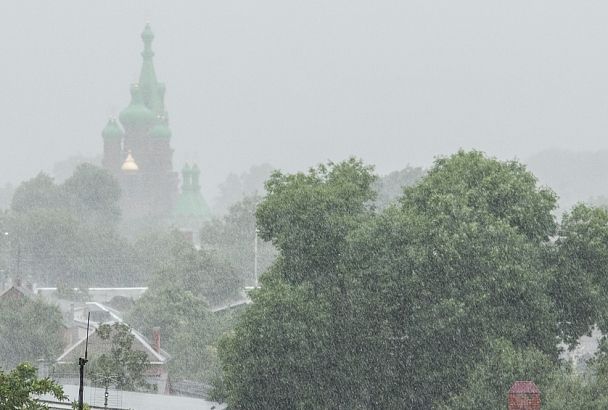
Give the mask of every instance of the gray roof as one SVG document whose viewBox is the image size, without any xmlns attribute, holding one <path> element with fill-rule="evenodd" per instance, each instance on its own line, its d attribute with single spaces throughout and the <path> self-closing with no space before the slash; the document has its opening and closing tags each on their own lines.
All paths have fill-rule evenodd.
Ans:
<svg viewBox="0 0 608 410">
<path fill-rule="evenodd" d="M 225 404 L 221 405 L 217 403 L 201 399 L 157 394 L 109 390 L 109 404 L 114 407 L 137 410 L 182 410 L 186 409 L 191 410 L 221 410 L 226 408 Z M 103 405 L 104 393 L 103 389 L 90 387 L 86 386 L 84 392 L 84 400 L 89 404 L 98 406 Z M 71 401 L 77 400 L 78 396 L 78 386 L 74 385 L 63 385 L 64 391 Z M 42 396 L 41 399 L 52 400 L 52 398 L 47 396 Z"/>
<path fill-rule="evenodd" d="M 129 332 L 134 336 L 136 343 L 138 343 L 148 355 L 151 360 L 150 364 L 163 364 L 171 358 L 170 354 L 161 348 L 160 352 L 156 352 L 147 339 L 141 333 L 131 327 Z M 58 363 L 67 363 L 74 362 L 73 357 L 75 351 L 79 348 L 83 351 L 86 337 L 80 339 L 66 349 L 56 361 Z M 85 302 L 89 309 L 96 309 L 109 313 L 107 314 L 113 319 L 105 324 L 121 323 L 125 323 L 115 310 L 111 309 L 100 303 L 96 302 Z M 101 323 L 90 321 L 91 329 L 89 335 L 90 343 L 93 344 L 96 337 L 96 331 Z M 87 322 L 80 322 L 81 325 Z M 82 355 L 82 352 L 77 353 Z M 75 322 L 79 322 L 77 319 Z"/>
</svg>

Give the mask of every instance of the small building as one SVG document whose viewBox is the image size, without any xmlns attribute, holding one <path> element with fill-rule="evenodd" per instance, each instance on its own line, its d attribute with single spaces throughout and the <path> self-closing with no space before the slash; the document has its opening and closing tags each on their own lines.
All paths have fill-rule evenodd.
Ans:
<svg viewBox="0 0 608 410">
<path fill-rule="evenodd" d="M 123 409 L 152 410 L 188 410 L 192 409 L 201 410 L 222 410 L 227 408 L 226 404 L 221 404 L 202 399 L 188 397 L 161 395 L 137 392 L 122 392 L 109 389 L 109 396 L 108 407 Z M 71 409 L 71 401 L 77 400 L 80 387 L 76 384 L 64 384 L 62 386 L 69 399 L 64 404 L 56 403 L 54 398 L 48 394 L 41 397 L 51 409 Z M 92 409 L 104 409 L 104 389 L 86 386 L 84 393 L 84 399 L 87 404 L 91 405 Z"/>
<path fill-rule="evenodd" d="M 0 300 L 20 300 L 26 298 L 32 298 L 33 294 L 32 290 L 27 287 L 22 286 L 21 280 L 16 280 L 13 284 L 6 289 L 0 293 Z"/>
<path fill-rule="evenodd" d="M 154 386 L 157 393 L 162 394 L 170 394 L 171 388 L 167 365 L 171 357 L 169 353 L 162 349 L 160 343 L 160 329 L 155 327 L 151 341 L 135 329 L 130 328 L 130 332 L 134 339 L 132 349 L 143 352 L 147 355 L 149 367 L 145 374 L 147 383 Z M 110 343 L 99 336 L 97 330 L 101 324 L 107 324 L 124 323 L 115 311 L 97 302 L 87 302 L 86 311 L 91 312 L 91 317 L 88 352 L 90 360 L 94 360 L 96 356 L 109 352 L 110 348 Z M 60 357 L 55 360 L 56 369 L 61 369 L 60 373 L 70 375 L 70 368 L 74 374 L 77 369 L 78 358 L 84 356 L 86 336 L 80 332 L 76 341 L 66 348 Z M 67 376 L 66 381 L 70 381 L 71 377 Z M 77 320 L 80 324 L 83 320 Z"/>
<path fill-rule="evenodd" d="M 509 390 L 508 395 L 508 410 L 540 410 L 541 406 L 540 391 L 533 381 L 516 381 Z"/>
</svg>

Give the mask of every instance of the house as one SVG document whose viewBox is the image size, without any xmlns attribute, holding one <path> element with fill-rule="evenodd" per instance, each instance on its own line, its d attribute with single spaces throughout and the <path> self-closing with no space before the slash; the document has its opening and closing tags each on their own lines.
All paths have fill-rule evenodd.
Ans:
<svg viewBox="0 0 608 410">
<path fill-rule="evenodd" d="M 226 404 L 221 404 L 201 399 L 187 397 L 160 395 L 137 392 L 127 392 L 115 391 L 109 389 L 108 407 L 123 409 L 150 410 L 182 410 L 186 409 L 209 410 L 222 410 L 226 408 Z M 102 409 L 104 404 L 104 389 L 96 388 L 86 386 L 84 393 L 84 399 L 87 404 L 91 405 L 91 409 Z M 78 396 L 78 385 L 63 385 L 64 392 L 68 397 L 67 403 L 77 400 Z M 72 409 L 71 405 L 62 405 L 58 404 L 48 406 L 52 409 Z M 50 396 L 42 396 L 42 400 L 56 401 Z"/>
<path fill-rule="evenodd" d="M 0 293 L 0 300 L 17 300 L 25 298 L 30 298 L 34 295 L 32 289 L 22 285 L 21 279 L 17 279 L 15 282 L 6 289 Z"/>
<path fill-rule="evenodd" d="M 149 367 L 146 373 L 146 381 L 155 387 L 156 392 L 160 394 L 170 394 L 171 386 L 168 372 L 167 364 L 171 357 L 161 346 L 160 329 L 155 328 L 150 340 L 135 329 L 130 328 L 130 332 L 134 339 L 132 349 L 144 352 L 148 358 Z M 105 324 L 125 323 L 116 311 L 98 302 L 86 302 L 83 308 L 74 310 L 74 320 L 81 330 L 86 321 L 85 317 L 91 312 L 88 351 L 90 361 L 97 356 L 110 351 L 110 342 L 101 338 L 97 332 L 100 325 Z M 86 340 L 86 327 L 84 333 L 78 333 L 78 339 L 68 346 L 62 354 L 55 360 L 56 375 L 64 381 L 69 381 L 74 378 L 78 370 L 78 358 L 84 356 Z"/>
</svg>

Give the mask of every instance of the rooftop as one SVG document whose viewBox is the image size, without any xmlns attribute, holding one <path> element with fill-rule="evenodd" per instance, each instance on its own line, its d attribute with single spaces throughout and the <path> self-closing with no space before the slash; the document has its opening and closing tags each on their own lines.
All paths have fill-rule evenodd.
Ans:
<svg viewBox="0 0 608 410">
<path fill-rule="evenodd" d="M 226 405 L 200 399 L 184 397 L 135 392 L 119 391 L 109 390 L 109 402 L 115 407 L 137 410 L 181 410 L 185 409 L 192 410 L 221 410 L 226 408 Z M 84 393 L 84 400 L 89 404 L 97 406 L 103 405 L 104 391 L 100 388 L 95 388 L 86 386 Z M 64 391 L 70 401 L 74 401 L 78 399 L 78 386 L 74 385 L 63 385 Z M 53 398 L 48 396 L 42 396 L 41 399 L 46 400 L 53 400 Z"/>
<path fill-rule="evenodd" d="M 540 394 L 539 390 L 535 383 L 531 381 L 516 381 L 509 390 L 509 394 Z"/>
</svg>

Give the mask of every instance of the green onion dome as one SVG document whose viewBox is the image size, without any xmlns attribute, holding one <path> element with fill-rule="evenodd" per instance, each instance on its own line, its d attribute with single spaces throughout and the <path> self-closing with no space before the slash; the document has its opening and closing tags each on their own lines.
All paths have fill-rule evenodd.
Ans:
<svg viewBox="0 0 608 410">
<path fill-rule="evenodd" d="M 150 137 L 157 139 L 170 139 L 172 134 L 168 126 L 167 122 L 165 118 L 159 115 L 157 124 L 151 129 L 150 133 Z"/>
<path fill-rule="evenodd" d="M 182 187 L 182 191 L 173 210 L 173 216 L 178 220 L 184 218 L 189 219 L 194 218 L 198 220 L 211 220 L 211 214 L 210 210 L 200 191 L 199 180 L 200 171 L 196 163 L 192 167 L 186 164 L 182 170 L 183 180 Z"/>
<path fill-rule="evenodd" d="M 144 105 L 140 88 L 137 83 L 131 86 L 131 104 L 121 112 L 119 118 L 124 127 L 130 129 L 147 129 L 152 123 L 154 119 L 154 113 Z"/>
<path fill-rule="evenodd" d="M 102 131 L 102 136 L 104 140 L 120 139 L 124 136 L 124 132 L 123 132 L 115 118 L 110 118 Z"/>
</svg>

